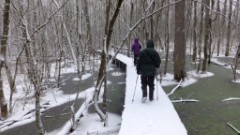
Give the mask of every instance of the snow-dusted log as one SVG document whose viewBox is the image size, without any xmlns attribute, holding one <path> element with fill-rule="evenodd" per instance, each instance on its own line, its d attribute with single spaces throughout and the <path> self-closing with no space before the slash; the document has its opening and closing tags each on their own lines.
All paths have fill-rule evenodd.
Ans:
<svg viewBox="0 0 240 135">
<path fill-rule="evenodd" d="M 87 135 L 104 135 L 115 134 L 119 132 L 120 128 L 120 126 L 116 126 L 118 127 L 115 127 L 103 130 L 99 131 L 89 131 L 88 130 Z"/>
<path fill-rule="evenodd" d="M 75 118 L 77 118 L 73 120 L 75 121 L 72 121 L 73 119 L 67 122 L 61 129 L 57 134 L 58 135 L 67 135 L 69 132 L 70 131 L 72 130 L 73 131 L 75 127 L 72 127 L 72 123 L 78 121 L 81 117 L 83 117 L 88 110 L 89 106 L 92 105 L 93 101 L 92 103 L 93 99 L 93 95 L 94 89 L 90 88 L 92 89 L 90 89 L 86 91 L 87 96 L 85 101 L 81 106 L 75 113 Z M 79 119 L 77 119 L 78 117 Z"/>
<path fill-rule="evenodd" d="M 229 126 L 239 134 L 240 134 L 240 131 L 230 123 L 228 121 L 227 124 Z"/>
<path fill-rule="evenodd" d="M 177 86 L 173 88 L 171 92 L 167 94 L 169 96 L 173 94 L 181 85 L 182 81 L 182 79 L 181 79 Z"/>
<path fill-rule="evenodd" d="M 30 120 L 34 121 L 34 118 L 32 117 L 34 112 L 35 112 L 35 108 L 33 109 L 32 109 L 28 111 L 23 114 L 18 118 L 13 119 L 9 120 L 6 120 L 0 124 L 0 131 L 2 131 L 2 129 L 6 128 L 18 122 L 29 120 L 27 121 L 32 121 Z M 44 112 L 47 110 L 45 109 L 42 109 L 40 110 L 42 114 Z"/>
<path fill-rule="evenodd" d="M 193 99 L 182 99 L 178 100 L 171 100 L 172 103 L 176 103 L 185 102 L 199 102 L 199 100 Z"/>
<path fill-rule="evenodd" d="M 240 100 L 240 98 L 236 97 L 231 97 L 229 98 L 221 100 L 224 102 L 225 101 L 236 100 Z"/>
</svg>

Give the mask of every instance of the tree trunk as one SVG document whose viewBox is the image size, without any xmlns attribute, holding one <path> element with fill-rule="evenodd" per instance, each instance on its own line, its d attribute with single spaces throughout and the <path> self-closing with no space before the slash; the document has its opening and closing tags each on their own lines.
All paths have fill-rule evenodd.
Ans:
<svg viewBox="0 0 240 135">
<path fill-rule="evenodd" d="M 174 52 L 174 79 L 177 81 L 184 80 L 185 76 L 186 78 L 185 65 L 185 54 L 186 48 L 185 31 L 185 1 L 181 1 L 175 5 L 175 35 Z"/>
<path fill-rule="evenodd" d="M 230 0 L 230 1 L 229 5 L 230 3 L 229 7 L 228 22 L 227 37 L 227 41 L 226 45 L 225 56 L 229 56 L 230 47 L 231 45 L 230 46 L 231 42 L 231 26 L 232 12 L 232 0 Z"/>
<path fill-rule="evenodd" d="M 22 33 L 23 37 L 27 40 L 26 41 L 24 45 L 26 57 L 27 62 L 28 76 L 29 79 L 34 86 L 35 94 L 35 109 L 36 127 L 37 125 L 39 135 L 44 135 L 45 133 L 42 123 L 41 117 L 40 106 L 40 95 L 43 89 L 42 90 L 42 85 L 40 79 L 42 72 L 38 70 L 37 65 L 35 64 L 33 56 L 31 51 L 30 44 L 30 37 L 28 29 L 28 22 L 25 16 L 23 16 L 22 21 L 23 32 Z"/>
<path fill-rule="evenodd" d="M 205 7 L 205 25 L 204 40 L 204 58 L 202 68 L 202 73 L 206 73 L 207 69 L 207 63 L 208 55 L 208 51 L 210 36 L 210 22 L 211 24 L 210 17 L 210 11 L 209 9 Z M 205 0 L 204 3 L 205 5 L 209 7 L 210 5 L 210 0 Z"/>
<path fill-rule="evenodd" d="M 231 65 L 233 73 L 233 77 L 234 81 L 236 81 L 237 71 L 238 66 L 240 57 L 240 43 L 237 49 L 237 54 L 236 52 L 235 56 L 233 60 L 233 64 Z"/>
<path fill-rule="evenodd" d="M 202 50 L 202 37 L 203 33 L 202 35 L 203 31 L 203 17 L 204 11 L 204 7 L 201 3 L 201 12 L 199 13 L 201 13 L 200 17 L 201 15 L 200 20 L 200 27 L 199 25 L 200 29 L 199 32 L 198 47 L 198 52 L 199 62 L 197 70 L 197 72 L 199 72 L 201 68 L 202 64 L 202 56 L 201 58 Z M 205 0 L 202 0 L 202 4 L 203 2 Z"/>
<path fill-rule="evenodd" d="M 193 25 L 193 52 L 192 61 L 195 62 L 196 62 L 197 56 L 197 2 L 195 1 L 193 2 L 194 6 L 194 18 L 193 22 L 194 20 Z"/>
<path fill-rule="evenodd" d="M 218 24 L 218 28 L 220 31 L 218 35 L 217 46 L 217 56 L 219 56 L 220 50 L 221 36 L 222 38 L 223 32 L 223 28 L 224 24 L 220 24 L 222 23 L 220 19 L 221 17 L 218 15 L 217 15 L 219 23 Z M 217 12 L 220 12 L 220 0 L 218 0 L 217 5 Z M 225 20 L 224 18 L 223 21 Z M 225 6 L 224 8 L 226 8 Z"/>
<path fill-rule="evenodd" d="M 236 24 L 235 36 L 236 35 L 234 39 L 236 39 L 239 44 L 240 40 L 240 38 L 239 40 L 238 35 L 240 35 L 240 32 L 239 27 L 240 29 L 239 24 L 239 6 L 240 2 L 239 4 L 240 0 L 237 0 L 236 7 L 235 12 L 236 10 L 236 16 L 235 14 L 236 22 L 237 26 Z"/>
<path fill-rule="evenodd" d="M 102 113 L 98 108 L 97 102 L 98 98 L 98 94 L 100 91 L 100 87 L 101 89 L 102 82 L 106 76 L 106 69 L 107 61 L 108 48 L 109 48 L 112 35 L 114 25 L 118 16 L 120 9 L 121 6 L 123 2 L 123 0 L 118 0 L 117 3 L 117 5 L 112 17 L 109 23 L 107 31 L 106 40 L 104 43 L 104 45 L 102 53 L 101 62 L 98 77 L 96 87 L 94 94 L 94 98 L 95 108 L 101 119 L 104 121 L 106 120 L 106 115 L 103 115 L 103 111 Z M 108 21 L 107 19 L 106 21 Z"/>
<path fill-rule="evenodd" d="M 209 23 L 208 21 L 209 25 L 209 39 L 208 54 L 208 64 L 212 63 L 211 62 L 212 52 L 212 22 L 213 14 L 212 10 L 214 10 L 214 0 L 211 0 L 211 7 L 209 8 L 211 8 L 209 12 Z"/>
<path fill-rule="evenodd" d="M 3 87 L 3 82 L 1 78 L 0 80 L 0 102 L 1 112 L 1 116 L 0 117 L 5 118 L 9 117 L 8 116 L 8 110 L 7 103 L 4 96 Z"/>
<path fill-rule="evenodd" d="M 12 78 L 11 70 L 8 67 L 8 63 L 6 54 L 7 50 L 8 42 L 9 26 L 10 22 L 9 18 L 10 12 L 10 0 L 5 0 L 4 10 L 3 17 L 3 31 L 1 39 L 1 57 L 3 57 L 1 61 L 0 68 L 0 78 L 2 78 L 2 72 L 3 66 L 5 66 L 9 83 L 11 89 L 11 93 L 13 92 L 15 87 L 10 85 L 14 84 Z M 3 92 L 3 87 L 1 87 L 0 101 L 1 103 L 1 113 L 2 117 L 6 118 L 8 114 L 7 103 L 5 102 L 5 98 Z M 2 82 L 1 80 L 1 84 L 2 86 Z"/>
<path fill-rule="evenodd" d="M 222 29 L 220 33 L 221 34 L 218 40 L 219 40 L 218 43 L 219 48 L 218 49 L 220 53 L 221 50 L 221 44 L 220 46 L 221 42 L 222 42 L 224 46 L 225 40 L 224 41 L 225 37 L 224 34 L 225 36 L 225 28 L 224 28 L 226 21 L 224 16 L 220 17 L 222 18 L 221 23 L 222 27 L 221 25 Z M 227 14 L 227 0 L 224 1 L 223 11 L 223 15 L 227 16 L 226 12 Z M 220 4 L 221 0 L 218 1 L 220 1 L 218 5 L 219 7 L 220 10 Z"/>
<path fill-rule="evenodd" d="M 166 75 L 167 71 L 168 64 L 169 54 L 170 39 L 169 36 L 170 38 L 169 27 L 169 7 L 167 7 L 166 12 L 166 21 L 165 26 L 166 24 L 165 31 L 165 46 L 166 48 L 165 53 L 166 51 L 165 61 L 163 74 Z M 168 0 L 166 4 L 169 4 L 169 2 Z"/>
</svg>

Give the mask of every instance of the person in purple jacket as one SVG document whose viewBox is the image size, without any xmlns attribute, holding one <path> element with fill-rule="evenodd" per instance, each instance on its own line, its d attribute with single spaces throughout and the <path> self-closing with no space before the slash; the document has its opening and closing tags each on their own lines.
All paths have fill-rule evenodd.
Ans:
<svg viewBox="0 0 240 135">
<path fill-rule="evenodd" d="M 136 67 L 137 62 L 141 49 L 141 43 L 140 45 L 139 40 L 140 39 L 136 38 L 135 37 L 134 42 L 132 46 L 132 51 L 134 55 L 134 64 Z"/>
</svg>

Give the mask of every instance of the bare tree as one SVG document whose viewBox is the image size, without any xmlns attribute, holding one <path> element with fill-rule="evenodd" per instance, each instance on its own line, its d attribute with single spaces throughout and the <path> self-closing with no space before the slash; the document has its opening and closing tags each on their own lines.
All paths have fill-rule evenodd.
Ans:
<svg viewBox="0 0 240 135">
<path fill-rule="evenodd" d="M 169 17 L 170 13 L 168 12 L 170 12 L 169 7 L 167 7 L 165 12 L 166 16 L 166 21 L 165 26 L 166 24 L 165 31 L 165 49 L 166 47 L 165 53 L 166 51 L 165 61 L 163 74 L 166 75 L 167 71 L 168 63 L 169 54 L 170 42 L 170 38 L 169 23 Z M 169 4 L 169 1 L 167 1 L 166 4 Z"/>
<path fill-rule="evenodd" d="M 217 25 L 218 25 L 218 28 L 220 31 L 218 35 L 217 44 L 217 56 L 219 56 L 220 50 L 220 44 L 222 40 L 221 39 L 224 32 L 223 31 L 223 27 L 225 22 L 224 19 L 221 21 L 219 20 L 221 19 L 220 15 L 217 15 L 217 18 L 219 22 Z M 220 12 L 220 0 L 218 0 L 217 3 L 217 12 Z M 225 6 L 224 9 L 226 8 Z"/>
<path fill-rule="evenodd" d="M 210 31 L 211 33 L 210 27 L 211 23 L 210 25 L 211 22 L 210 17 L 210 9 L 208 8 L 206 8 L 211 6 L 210 5 L 210 0 L 204 0 L 204 3 L 207 7 L 206 6 L 205 9 L 205 25 L 204 40 L 204 48 L 203 46 L 204 56 L 202 68 L 202 73 L 206 73 L 207 69 L 207 65 L 208 53 L 208 49 L 210 41 Z"/>
<path fill-rule="evenodd" d="M 237 69 L 240 62 L 240 44 L 237 49 L 237 51 L 233 60 L 233 64 L 232 62 L 231 66 L 233 74 L 233 80 L 236 81 L 237 77 Z"/>
<path fill-rule="evenodd" d="M 181 1 L 175 5 L 175 34 L 174 51 L 174 79 L 178 81 L 182 80 L 186 77 L 185 66 L 185 53 L 186 49 L 185 32 L 185 1 Z"/>
<path fill-rule="evenodd" d="M 191 4 L 195 5 L 192 7 L 194 7 L 194 11 L 193 24 L 193 52 L 192 61 L 195 62 L 197 58 L 197 2 L 195 1 Z"/>
<path fill-rule="evenodd" d="M 213 11 L 212 11 L 214 8 L 214 0 L 211 0 L 210 3 L 211 3 L 209 15 L 209 23 L 208 21 L 209 25 L 209 33 L 210 31 L 209 35 L 209 39 L 208 52 L 208 61 L 207 59 L 209 65 L 211 63 L 211 59 L 213 52 L 212 54 L 212 50 L 214 50 L 214 48 L 212 48 L 212 40 L 213 37 L 212 34 L 213 36 L 212 32 L 213 34 L 212 29 L 213 18 L 214 20 L 213 15 Z"/>
<path fill-rule="evenodd" d="M 122 5 L 123 1 L 124 0 L 118 0 L 116 6 L 116 8 L 111 19 L 110 20 L 109 25 L 107 29 L 107 36 L 106 34 L 105 39 L 102 52 L 101 61 L 99 72 L 97 83 L 94 94 L 94 105 L 97 112 L 102 120 L 105 121 L 106 119 L 106 115 L 99 109 L 98 104 L 98 97 L 100 90 L 102 84 L 107 73 L 106 71 L 107 65 L 107 52 L 110 45 L 111 38 L 113 30 L 114 25 L 119 13 L 121 5 Z"/>
<path fill-rule="evenodd" d="M 227 36 L 227 41 L 226 45 L 225 56 L 229 56 L 230 47 L 231 45 L 230 46 L 231 42 L 231 38 L 230 40 L 231 36 L 231 30 L 232 32 L 231 27 L 232 12 L 232 0 L 230 0 L 229 7 L 228 21 L 229 19 L 228 23 Z"/>
<path fill-rule="evenodd" d="M 202 56 L 201 58 L 202 50 L 202 37 L 203 33 L 202 35 L 203 31 L 203 17 L 204 11 L 204 7 L 201 3 L 201 8 L 200 6 L 201 10 L 200 14 L 201 12 L 200 17 L 200 25 L 199 23 L 200 27 L 199 25 L 200 29 L 199 31 L 198 46 L 198 51 L 199 63 L 197 68 L 197 72 L 199 72 L 202 66 Z M 203 2 L 204 0 L 201 1 Z"/>
<path fill-rule="evenodd" d="M 13 92 L 13 87 L 12 89 L 11 84 L 13 84 L 11 80 L 12 80 L 11 76 L 11 72 L 8 72 L 9 71 L 10 71 L 8 64 L 6 53 L 7 49 L 6 51 L 8 44 L 7 46 L 8 41 L 9 27 L 9 23 L 10 5 L 10 0 L 5 0 L 4 10 L 3 17 L 3 33 L 1 39 L 1 53 L 2 57 L 0 61 L 0 86 L 0 98 L 1 116 L 5 118 L 9 115 L 8 114 L 7 103 L 6 103 L 3 90 L 2 74 L 2 70 L 4 66 L 7 69 L 5 70 L 9 73 L 10 81 L 9 81 L 11 89 L 11 92 Z"/>
<path fill-rule="evenodd" d="M 217 51 L 218 49 L 217 54 L 219 55 L 221 48 L 220 44 L 221 42 L 224 43 L 225 42 L 223 36 L 224 38 L 225 26 L 224 28 L 226 21 L 224 16 L 220 17 L 222 18 L 221 23 L 221 27 L 222 27 L 220 32 L 219 35 L 218 41 L 217 44 Z M 227 11 L 227 0 L 224 1 L 223 11 L 223 15 L 226 15 Z M 220 1 L 222 0 L 219 0 L 218 3 L 218 8 L 220 12 Z"/>
</svg>

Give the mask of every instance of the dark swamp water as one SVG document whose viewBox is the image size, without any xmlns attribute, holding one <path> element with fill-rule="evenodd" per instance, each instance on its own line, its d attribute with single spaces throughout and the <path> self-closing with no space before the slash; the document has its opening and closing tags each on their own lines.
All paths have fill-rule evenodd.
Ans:
<svg viewBox="0 0 240 135">
<path fill-rule="evenodd" d="M 108 79 L 110 83 L 108 85 L 108 94 L 110 102 L 108 104 L 108 111 L 116 114 L 121 115 L 122 113 L 124 101 L 126 82 L 125 84 L 126 76 L 125 71 L 124 67 L 123 67 L 117 63 L 114 63 L 117 65 L 112 65 L 112 67 L 108 74 Z M 70 114 L 64 115 L 59 115 L 64 113 L 68 113 L 69 111 L 68 109 L 64 110 L 63 108 L 69 108 L 70 105 L 72 105 L 72 102 L 68 102 L 59 106 L 49 109 L 42 115 L 42 119 L 44 127 L 47 132 L 51 132 L 60 128 L 69 120 L 70 116 Z M 73 81 L 73 79 L 77 76 L 73 74 L 65 74 L 62 79 L 66 79 L 64 82 L 65 85 L 62 85 L 60 90 L 61 90 L 66 94 L 72 94 L 76 93 L 79 88 L 81 91 L 94 86 L 94 82 L 93 77 L 88 78 L 88 79 L 82 81 L 80 85 L 78 81 Z M 0 135 L 38 135 L 36 126 L 35 121 L 34 122 L 28 123 L 27 124 L 18 126 L 2 132 L 0 130 Z M 76 103 L 75 110 L 76 110 L 80 107 L 84 100 L 83 99 L 79 99 Z M 94 108 L 90 107 L 90 112 L 94 113 Z M 44 117 L 46 116 L 55 116 L 53 117 Z"/>
<path fill-rule="evenodd" d="M 200 79 L 195 83 L 189 86 L 181 88 L 169 98 L 175 100 L 180 98 L 187 99 L 195 99 L 200 100 L 200 102 L 174 103 L 175 108 L 177 111 L 181 119 L 188 131 L 188 135 L 233 135 L 237 134 L 234 130 L 227 125 L 228 122 L 235 126 L 236 128 L 240 129 L 240 117 L 239 119 L 240 110 L 239 106 L 240 104 L 240 100 L 235 100 L 227 101 L 223 102 L 222 100 L 232 97 L 240 97 L 240 84 L 232 83 L 233 75 L 231 69 L 226 69 L 225 67 L 213 64 L 209 64 L 208 71 L 214 73 L 214 76 Z M 167 87 L 163 87 L 166 92 L 168 92 L 175 86 L 169 86 Z M 223 62 L 229 62 L 229 58 L 218 58 Z"/>
</svg>

